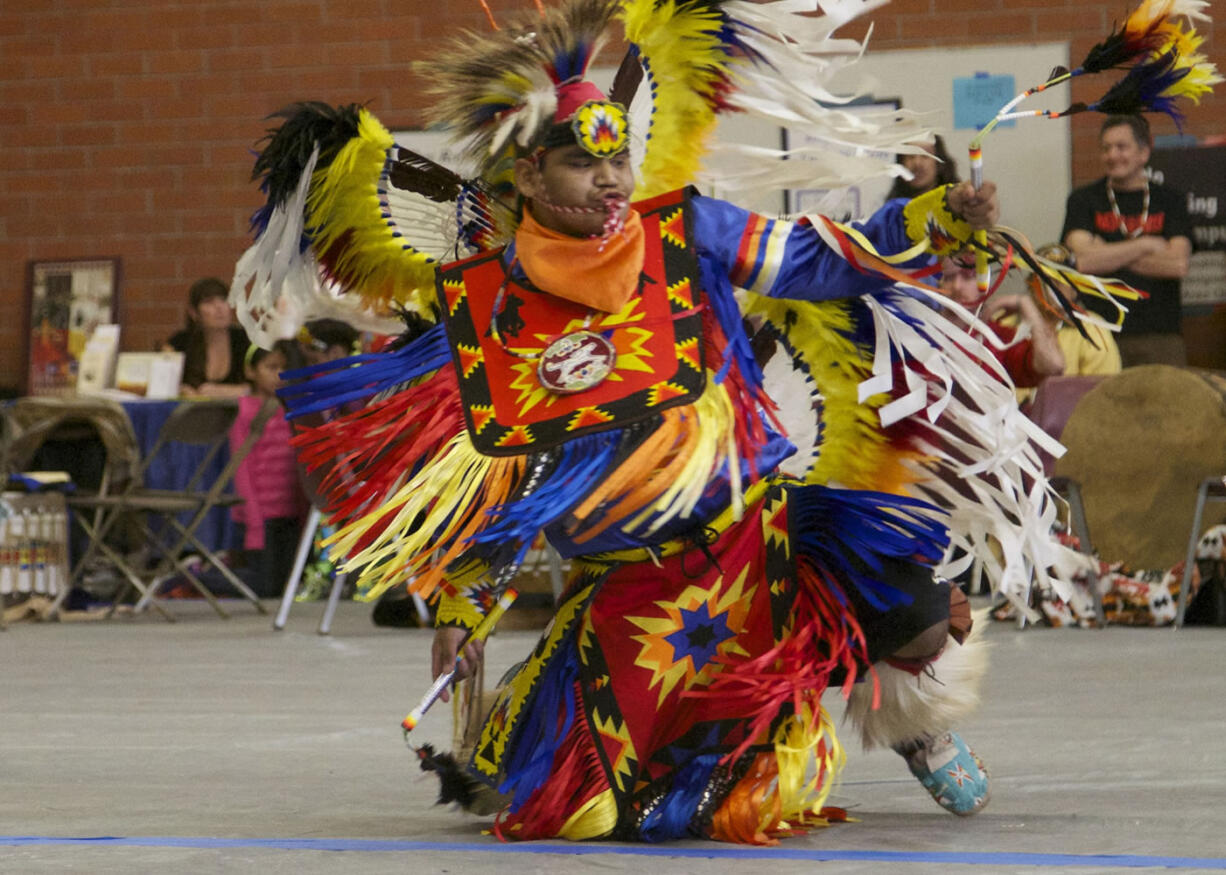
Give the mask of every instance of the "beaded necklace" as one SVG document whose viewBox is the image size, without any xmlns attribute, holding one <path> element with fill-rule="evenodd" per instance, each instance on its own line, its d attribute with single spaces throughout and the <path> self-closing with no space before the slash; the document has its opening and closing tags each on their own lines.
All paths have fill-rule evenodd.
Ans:
<svg viewBox="0 0 1226 875">
<path fill-rule="evenodd" d="M 551 339 L 540 349 L 516 349 L 508 346 L 499 329 L 498 322 L 504 307 L 508 282 L 519 258 L 515 257 L 505 268 L 503 280 L 496 295 L 491 315 L 489 333 L 505 352 L 520 359 L 537 360 L 537 379 L 545 389 L 558 394 L 571 394 L 593 388 L 603 382 L 613 370 L 617 356 L 615 344 L 602 334 L 589 330 L 597 312 L 590 307 L 581 328 Z M 577 214 L 606 212 L 600 248 L 604 248 L 614 235 L 623 232 L 626 202 L 621 199 L 606 201 L 602 208 L 558 205 L 538 196 L 533 201 L 555 212 Z M 642 283 L 640 279 L 638 294 L 642 293 Z"/>
<path fill-rule="evenodd" d="M 1119 229 L 1120 233 L 1129 238 L 1136 238 L 1143 234 L 1147 224 L 1150 201 L 1150 190 L 1148 178 L 1144 180 L 1144 192 L 1142 208 L 1137 226 L 1130 232 L 1119 208 L 1111 181 L 1107 179 L 1107 194 L 1109 202 Z"/>
</svg>

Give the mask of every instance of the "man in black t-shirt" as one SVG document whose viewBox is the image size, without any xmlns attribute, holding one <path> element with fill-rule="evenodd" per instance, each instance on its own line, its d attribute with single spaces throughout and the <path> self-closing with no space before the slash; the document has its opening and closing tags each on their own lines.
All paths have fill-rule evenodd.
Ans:
<svg viewBox="0 0 1226 875">
<path fill-rule="evenodd" d="M 1186 364 L 1186 353 L 1181 333 L 1180 280 L 1187 272 L 1191 251 L 1190 230 L 1184 195 L 1148 181 L 1145 169 L 1152 149 L 1148 124 L 1142 116 L 1108 116 L 1100 131 L 1100 149 L 1106 177 L 1072 192 L 1068 198 L 1062 240 L 1075 257 L 1078 269 L 1089 274 L 1119 279 L 1149 294 L 1149 299 L 1130 302 L 1118 341 L 1124 367 L 1148 363 Z M 1093 309 L 1092 299 L 1085 302 Z"/>
</svg>

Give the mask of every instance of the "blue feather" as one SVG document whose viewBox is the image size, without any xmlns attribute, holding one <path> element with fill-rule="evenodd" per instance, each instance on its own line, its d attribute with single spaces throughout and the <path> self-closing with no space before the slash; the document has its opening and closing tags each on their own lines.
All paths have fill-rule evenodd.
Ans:
<svg viewBox="0 0 1226 875">
<path fill-rule="evenodd" d="M 1181 131 L 1184 117 L 1175 98 L 1163 93 L 1187 75 L 1191 69 L 1177 67 L 1178 53 L 1173 49 L 1150 60 L 1133 66 L 1125 76 L 1097 101 L 1088 105 L 1089 109 L 1108 114 L 1139 114 L 1145 112 L 1161 112 L 1171 117 Z"/>
</svg>

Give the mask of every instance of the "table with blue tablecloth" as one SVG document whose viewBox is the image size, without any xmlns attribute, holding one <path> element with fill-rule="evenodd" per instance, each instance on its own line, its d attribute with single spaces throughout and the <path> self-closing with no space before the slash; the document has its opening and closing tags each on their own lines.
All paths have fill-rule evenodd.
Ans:
<svg viewBox="0 0 1226 875">
<path fill-rule="evenodd" d="M 64 471 L 71 477 L 70 491 L 76 489 L 88 495 L 98 490 L 112 494 L 123 487 L 157 443 L 158 436 L 180 400 L 111 399 L 103 396 L 28 396 L 6 403 L 3 408 L 6 430 L 11 427 L 8 462 L 16 470 Z M 152 459 L 141 484 L 148 488 L 176 491 L 186 489 L 208 452 L 204 447 L 171 442 Z M 240 545 L 238 527 L 225 508 L 211 511 L 194 533 L 209 550 L 232 549 Z M 223 445 L 207 464 L 194 488 L 206 492 L 223 472 L 229 460 L 229 445 Z M 69 566 L 83 556 L 89 540 L 82 526 L 69 526 Z M 174 532 L 164 532 L 169 544 L 178 539 Z"/>
<path fill-rule="evenodd" d="M 163 448 L 147 469 L 143 485 L 148 488 L 163 489 L 184 489 L 205 455 L 204 448 L 182 444 L 169 444 Z M 131 422 L 143 459 L 153 448 L 162 426 L 172 411 L 182 402 L 178 400 L 148 400 L 139 399 L 122 401 L 122 406 Z M 226 508 L 211 510 L 196 533 L 202 542 L 211 549 L 228 549 L 240 546 L 236 524 Z M 196 488 L 206 490 L 223 471 L 229 459 L 228 446 L 217 453 L 209 464 Z"/>
</svg>

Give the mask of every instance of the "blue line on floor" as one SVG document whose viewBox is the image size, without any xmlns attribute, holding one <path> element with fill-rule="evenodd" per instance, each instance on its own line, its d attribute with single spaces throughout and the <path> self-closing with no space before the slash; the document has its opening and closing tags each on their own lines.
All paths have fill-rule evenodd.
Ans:
<svg viewBox="0 0 1226 875">
<path fill-rule="evenodd" d="M 210 849 L 240 848 L 314 851 L 516 853 L 524 854 L 581 855 L 603 854 L 658 857 L 832 861 L 1039 866 L 1088 866 L 1130 868 L 1159 867 L 1193 869 L 1226 869 L 1226 858 L 1173 857 L 1128 855 L 985 852 L 971 853 L 802 849 L 783 847 L 732 847 L 715 843 L 701 847 L 690 846 L 528 842 L 522 843 L 476 842 L 439 842 L 357 839 L 296 838 L 125 837 L 105 836 L 92 837 L 0 836 L 0 846 L 156 847 Z"/>
</svg>

